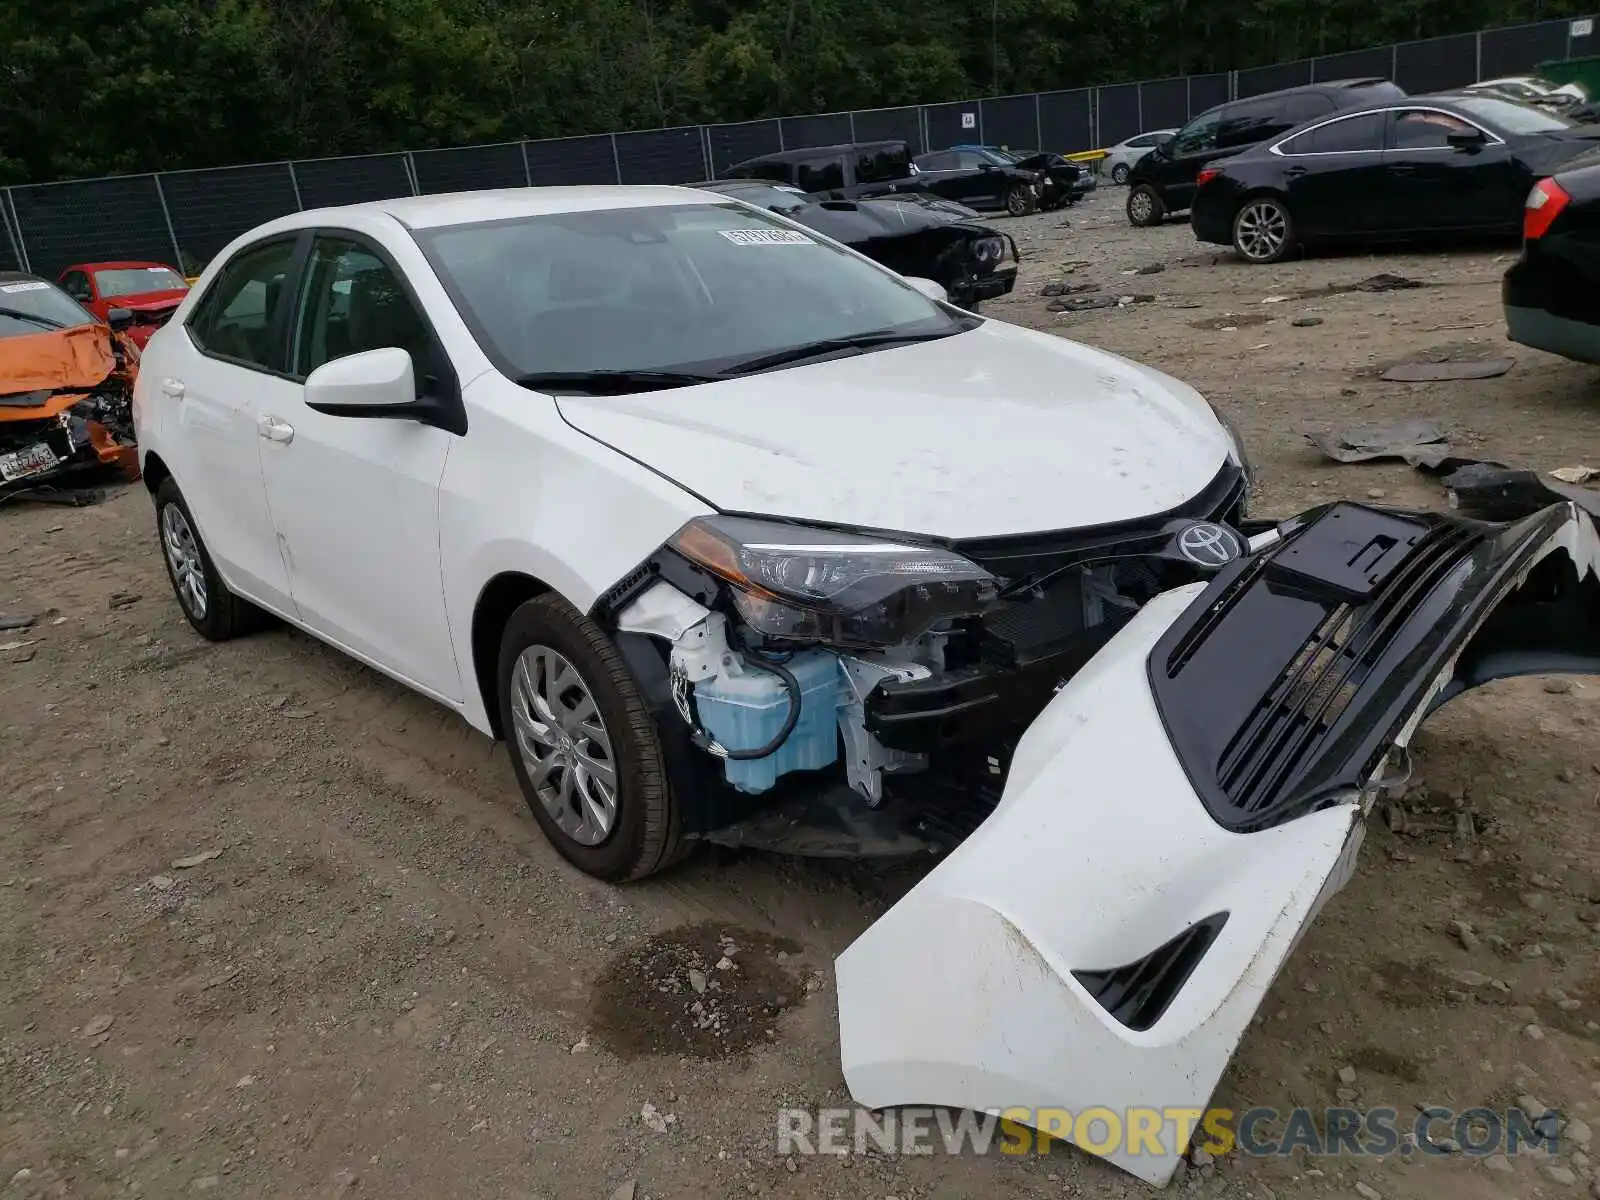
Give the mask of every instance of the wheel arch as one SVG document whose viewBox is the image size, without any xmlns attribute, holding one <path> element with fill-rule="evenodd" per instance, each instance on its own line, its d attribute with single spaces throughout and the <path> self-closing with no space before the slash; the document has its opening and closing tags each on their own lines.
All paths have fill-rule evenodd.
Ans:
<svg viewBox="0 0 1600 1200">
<path fill-rule="evenodd" d="M 556 590 L 541 579 L 520 571 L 504 571 L 491 578 L 482 588 L 474 605 L 470 629 L 470 644 L 473 676 L 478 688 L 493 737 L 498 740 L 504 736 L 498 697 L 498 661 L 501 639 L 511 615 L 525 602 Z"/>
<path fill-rule="evenodd" d="M 154 496 L 164 481 L 172 476 L 171 470 L 156 451 L 148 451 L 144 456 L 141 470 L 143 481 L 150 495 Z"/>
</svg>

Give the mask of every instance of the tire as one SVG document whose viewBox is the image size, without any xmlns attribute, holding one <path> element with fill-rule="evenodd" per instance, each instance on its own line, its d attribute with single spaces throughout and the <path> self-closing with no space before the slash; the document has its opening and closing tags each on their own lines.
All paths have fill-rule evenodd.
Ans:
<svg viewBox="0 0 1600 1200">
<path fill-rule="evenodd" d="M 170 582 L 183 613 L 197 632 L 210 641 L 225 641 L 256 630 L 266 622 L 266 613 L 228 590 L 201 539 L 192 514 L 175 480 L 169 476 L 159 486 L 155 496 L 158 540 Z"/>
<path fill-rule="evenodd" d="M 1118 163 L 1113 168 L 1111 175 L 1112 180 L 1115 184 L 1122 185 L 1126 185 L 1130 169 L 1127 163 Z"/>
<path fill-rule="evenodd" d="M 516 779 L 536 820 L 556 851 L 586 874 L 612 882 L 640 879 L 673 865 L 694 845 L 683 840 L 679 808 L 669 789 L 660 743 L 653 717 L 618 651 L 601 629 L 558 596 L 548 594 L 526 602 L 512 614 L 502 635 L 497 675 L 500 715 Z M 608 813 L 605 775 L 611 776 Z"/>
<path fill-rule="evenodd" d="M 1271 195 L 1259 195 L 1247 199 L 1236 214 L 1233 223 L 1233 245 L 1240 257 L 1254 264 L 1270 264 L 1278 262 L 1288 255 L 1296 246 L 1293 220 L 1286 204 L 1281 198 Z"/>
<path fill-rule="evenodd" d="M 1132 189 L 1126 203 L 1127 216 L 1131 224 L 1140 227 L 1151 227 L 1161 224 L 1167 213 L 1166 204 L 1155 188 L 1148 184 L 1139 184 Z"/>
<path fill-rule="evenodd" d="M 1034 198 L 1023 184 L 1013 184 L 1006 190 L 1004 201 L 1006 211 L 1013 217 L 1020 217 L 1028 215 L 1034 211 L 1036 206 Z"/>
</svg>

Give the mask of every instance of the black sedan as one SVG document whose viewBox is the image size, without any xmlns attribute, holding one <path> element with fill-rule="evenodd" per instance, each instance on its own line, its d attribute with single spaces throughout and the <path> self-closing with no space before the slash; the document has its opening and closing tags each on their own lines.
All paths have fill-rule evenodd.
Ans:
<svg viewBox="0 0 1600 1200">
<path fill-rule="evenodd" d="M 912 161 L 915 168 L 914 184 L 916 188 L 978 209 L 1003 210 L 1014 216 L 1027 215 L 1040 207 L 1045 195 L 1045 175 L 1043 171 L 1021 167 L 987 148 L 946 150 L 921 155 Z"/>
<path fill-rule="evenodd" d="M 1019 151 L 990 146 L 962 145 L 951 148 L 957 152 L 976 152 L 995 165 L 1016 167 L 1037 172 L 1043 177 L 1043 190 L 1040 207 L 1047 212 L 1076 202 L 1096 188 L 1096 180 L 1094 174 L 1059 153 L 1044 151 Z"/>
<path fill-rule="evenodd" d="M 943 285 L 953 304 L 975 312 L 982 301 L 1009 294 L 1016 283 L 1018 254 L 1013 240 L 976 220 L 978 214 L 957 203 L 917 193 L 901 193 L 860 200 L 814 200 L 795 188 L 754 180 L 708 181 L 691 186 L 719 193 L 774 211 L 849 247 L 900 274 L 931 279 Z"/>
<path fill-rule="evenodd" d="M 1190 217 L 1198 240 L 1231 246 L 1250 263 L 1275 263 L 1300 247 L 1343 241 L 1380 242 L 1456 236 L 1513 235 L 1520 229 L 1524 201 L 1533 183 L 1600 144 L 1600 126 L 1582 124 L 1559 114 L 1500 97 L 1480 94 L 1440 94 L 1374 104 L 1303 125 L 1253 149 L 1202 169 Z"/>
<path fill-rule="evenodd" d="M 1501 290 L 1510 340 L 1585 363 L 1600 363 L 1600 155 L 1594 155 L 1570 169 L 1540 181 L 1528 195 L 1523 212 L 1523 253 L 1506 274 Z"/>
</svg>

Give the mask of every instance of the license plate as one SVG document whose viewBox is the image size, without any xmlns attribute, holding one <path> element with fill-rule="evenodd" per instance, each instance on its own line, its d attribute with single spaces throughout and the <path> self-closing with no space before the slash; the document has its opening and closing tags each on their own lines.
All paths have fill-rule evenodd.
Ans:
<svg viewBox="0 0 1600 1200">
<path fill-rule="evenodd" d="M 41 442 L 17 452 L 0 455 L 0 480 L 9 481 L 29 476 L 56 466 L 59 460 L 54 450 L 46 443 Z"/>
</svg>

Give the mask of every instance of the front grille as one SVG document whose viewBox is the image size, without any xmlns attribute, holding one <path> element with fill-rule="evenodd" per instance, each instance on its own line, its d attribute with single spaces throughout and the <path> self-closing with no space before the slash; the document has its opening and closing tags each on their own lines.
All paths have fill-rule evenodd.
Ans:
<svg viewBox="0 0 1600 1200">
<path fill-rule="evenodd" d="M 1139 519 L 1099 526 L 999 537 L 963 539 L 948 543 L 950 548 L 1000 576 L 1014 581 L 1053 573 L 1115 545 L 1149 539 L 1152 549 L 1164 541 L 1163 529 L 1178 517 L 1236 524 L 1248 486 L 1243 471 L 1230 460 L 1198 495 L 1171 510 Z"/>
<path fill-rule="evenodd" d="M 1167 1009 L 1224 926 L 1229 915 L 1224 911 L 1203 919 L 1145 957 L 1124 966 L 1103 970 L 1077 970 L 1072 974 L 1115 1019 L 1128 1028 L 1138 1031 L 1150 1029 Z"/>
<path fill-rule="evenodd" d="M 1306 764 L 1313 760 L 1327 735 L 1417 606 L 1459 561 L 1459 552 L 1477 538 L 1475 532 L 1462 526 L 1444 526 L 1425 537 L 1367 605 L 1341 601 L 1334 605 L 1223 751 L 1216 779 L 1233 806 L 1243 813 L 1257 813 L 1269 805 Z"/>
</svg>

